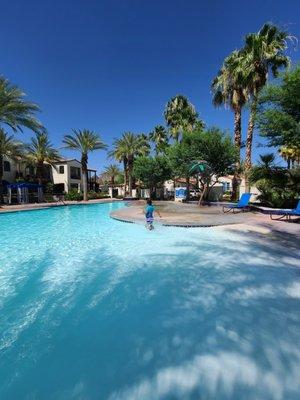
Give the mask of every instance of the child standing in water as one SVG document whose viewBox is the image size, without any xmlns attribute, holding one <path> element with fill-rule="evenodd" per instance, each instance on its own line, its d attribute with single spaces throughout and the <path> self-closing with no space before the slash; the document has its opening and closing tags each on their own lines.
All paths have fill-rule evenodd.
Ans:
<svg viewBox="0 0 300 400">
<path fill-rule="evenodd" d="M 154 228 L 153 223 L 154 219 L 154 215 L 153 214 L 155 210 L 161 219 L 161 216 L 159 212 L 160 211 L 156 211 L 154 206 L 152 205 L 152 201 L 153 200 L 149 199 L 147 201 L 147 206 L 146 206 L 144 211 L 146 219 L 146 226 L 149 230 L 153 230 Z"/>
</svg>

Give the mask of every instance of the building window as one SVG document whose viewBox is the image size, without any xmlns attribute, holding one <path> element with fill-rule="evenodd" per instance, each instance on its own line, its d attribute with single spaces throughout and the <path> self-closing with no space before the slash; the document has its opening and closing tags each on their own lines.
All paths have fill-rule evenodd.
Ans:
<svg viewBox="0 0 300 400">
<path fill-rule="evenodd" d="M 61 165 L 59 167 L 59 174 L 64 174 L 64 167 L 65 166 Z"/>
<path fill-rule="evenodd" d="M 10 162 L 8 161 L 4 161 L 3 166 L 4 171 L 6 172 L 10 172 L 11 170 Z"/>
<path fill-rule="evenodd" d="M 70 175 L 71 179 L 75 179 L 80 180 L 81 178 L 81 169 L 76 167 L 70 167 Z"/>
<path fill-rule="evenodd" d="M 226 191 L 230 191 L 231 190 L 230 183 L 231 182 L 224 182 L 222 183 L 223 187 L 223 190 Z"/>
</svg>

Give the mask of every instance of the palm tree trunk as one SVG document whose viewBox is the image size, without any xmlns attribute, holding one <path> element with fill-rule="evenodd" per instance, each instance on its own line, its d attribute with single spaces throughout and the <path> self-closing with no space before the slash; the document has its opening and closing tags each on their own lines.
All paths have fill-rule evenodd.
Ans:
<svg viewBox="0 0 300 400">
<path fill-rule="evenodd" d="M 129 197 L 132 197 L 132 171 L 130 166 L 128 169 L 128 191 Z"/>
<path fill-rule="evenodd" d="M 174 202 L 176 198 L 176 176 L 173 181 L 174 189 Z"/>
<path fill-rule="evenodd" d="M 84 201 L 88 201 L 88 196 L 87 194 L 88 190 L 87 186 L 88 176 L 87 168 L 88 158 L 87 154 L 82 154 L 81 162 L 82 166 L 82 170 L 83 188 L 83 197 Z"/>
<path fill-rule="evenodd" d="M 132 197 L 132 178 L 131 171 L 129 171 L 128 178 L 128 191 L 129 197 Z"/>
<path fill-rule="evenodd" d="M 36 174 L 39 186 L 40 185 L 42 185 L 43 177 L 43 166 L 44 166 L 43 162 L 38 162 L 36 168 Z"/>
<path fill-rule="evenodd" d="M 127 168 L 127 160 L 125 157 L 123 160 L 124 176 L 124 195 L 126 195 L 127 187 L 127 177 L 128 173 Z"/>
<path fill-rule="evenodd" d="M 188 203 L 190 196 L 190 178 L 188 175 L 186 178 L 186 200 Z"/>
<path fill-rule="evenodd" d="M 247 132 L 246 147 L 245 169 L 245 191 L 248 192 L 250 191 L 249 172 L 251 168 L 252 162 L 252 150 L 253 136 L 255 124 L 255 120 L 257 108 L 257 98 L 255 97 L 254 96 L 251 106 L 249 119 Z"/>
<path fill-rule="evenodd" d="M 237 163 L 238 167 L 240 164 L 240 160 L 241 140 L 241 109 L 242 108 L 238 107 L 235 109 L 234 116 L 234 143 L 238 153 L 238 158 Z"/>
<path fill-rule="evenodd" d="M 132 189 L 133 179 L 132 175 L 133 171 L 133 160 L 134 159 L 130 158 L 128 160 L 128 188 L 129 196 L 132 197 Z"/>
<path fill-rule="evenodd" d="M 237 200 L 238 196 L 238 181 L 240 165 L 240 161 L 241 139 L 241 108 L 239 107 L 235 109 L 234 114 L 234 143 L 238 153 L 238 159 L 236 163 L 236 166 L 234 174 L 232 181 L 232 191 L 231 200 L 233 201 Z"/>
<path fill-rule="evenodd" d="M 3 168 L 3 157 L 1 153 L 0 158 L 0 205 L 3 204 L 3 181 L 2 183 L 4 171 Z"/>
</svg>

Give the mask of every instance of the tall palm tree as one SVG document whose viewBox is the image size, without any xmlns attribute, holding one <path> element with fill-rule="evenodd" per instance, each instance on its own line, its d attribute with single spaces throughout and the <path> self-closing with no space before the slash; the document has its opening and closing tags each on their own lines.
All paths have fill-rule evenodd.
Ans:
<svg viewBox="0 0 300 400">
<path fill-rule="evenodd" d="M 241 129 L 241 124 L 242 110 L 247 101 L 247 91 L 243 82 L 243 77 L 240 70 L 240 65 L 241 55 L 239 51 L 234 51 L 225 59 L 222 67 L 212 84 L 213 99 L 213 103 L 216 107 L 223 105 L 230 108 L 234 114 L 234 142 L 239 154 L 239 162 L 240 160 L 241 136 L 242 138 Z"/>
<path fill-rule="evenodd" d="M 150 132 L 149 136 L 150 140 L 154 143 L 155 147 L 156 154 L 164 153 L 168 144 L 168 135 L 166 130 L 164 126 L 160 125 L 157 125 L 152 132 Z"/>
<path fill-rule="evenodd" d="M 232 200 L 237 199 L 237 191 L 238 187 L 237 182 L 238 175 L 241 163 L 240 156 L 242 136 L 242 129 L 241 125 L 242 115 L 242 110 L 246 103 L 248 98 L 248 93 L 244 83 L 243 71 L 241 68 L 241 57 L 242 59 L 241 51 L 234 51 L 225 59 L 222 67 L 218 74 L 213 81 L 212 85 L 213 99 L 213 103 L 215 106 L 219 106 L 223 105 L 230 108 L 234 114 L 234 141 L 238 154 L 238 159 L 236 165 L 235 172 L 232 184 L 233 188 L 232 195 Z"/>
<path fill-rule="evenodd" d="M 4 124 L 10 127 L 15 132 L 22 131 L 24 127 L 36 132 L 44 131 L 42 124 L 37 119 L 35 115 L 40 109 L 38 105 L 34 103 L 24 100 L 25 93 L 17 87 L 10 84 L 8 80 L 3 77 L 0 77 L 0 124 Z"/>
<path fill-rule="evenodd" d="M 64 148 L 71 150 L 79 151 L 81 154 L 81 161 L 83 180 L 83 185 L 84 201 L 89 200 L 87 195 L 88 189 L 87 185 L 88 181 L 88 154 L 93 151 L 106 149 L 107 147 L 101 139 L 99 135 L 93 131 L 85 129 L 81 130 L 72 129 L 72 134 L 65 135 L 63 140 Z"/>
<path fill-rule="evenodd" d="M 139 156 L 141 156 L 149 154 L 150 148 L 147 136 L 143 134 L 137 135 L 130 132 L 125 132 L 121 138 L 115 140 L 113 150 L 109 154 L 114 157 L 118 162 L 123 162 L 124 168 L 124 179 L 125 191 L 126 193 L 128 182 L 128 190 L 129 196 L 132 196 L 133 172 L 134 159 Z"/>
<path fill-rule="evenodd" d="M 114 164 L 110 164 L 109 166 L 105 167 L 105 175 L 108 177 L 111 187 L 114 187 L 116 178 L 121 175 L 121 172 L 118 166 Z"/>
<path fill-rule="evenodd" d="M 28 161 L 32 164 L 36 166 L 36 173 L 37 179 L 39 184 L 42 184 L 43 179 L 44 175 L 44 167 L 46 162 L 51 165 L 56 162 L 60 160 L 61 158 L 57 150 L 53 146 L 50 141 L 46 132 L 37 132 L 35 137 L 31 137 L 31 142 L 25 146 L 26 152 L 26 157 Z"/>
<path fill-rule="evenodd" d="M 192 130 L 197 121 L 198 114 L 195 110 L 195 108 L 189 101 L 186 96 L 181 95 L 177 95 L 170 99 L 167 104 L 165 110 L 164 114 L 166 122 L 170 130 L 171 135 L 177 143 L 180 136 L 184 131 L 188 132 Z"/>
<path fill-rule="evenodd" d="M 242 50 L 243 58 L 241 65 L 244 72 L 244 81 L 248 91 L 251 95 L 250 109 L 250 113 L 247 132 L 246 147 L 246 156 L 245 165 L 248 171 L 251 167 L 251 163 L 253 136 L 256 115 L 258 102 L 258 96 L 261 90 L 265 85 L 270 74 L 277 78 L 280 68 L 286 68 L 290 63 L 290 59 L 284 54 L 287 47 L 288 40 L 293 40 L 293 37 L 283 30 L 274 25 L 266 23 L 257 33 L 252 33 L 247 35 L 245 39 L 245 45 Z"/>
<path fill-rule="evenodd" d="M 23 144 L 15 140 L 13 136 L 12 135 L 8 135 L 1 127 L 0 130 L 0 204 L 4 203 L 3 202 L 3 185 L 4 163 L 4 158 L 7 157 L 14 160 L 21 156 L 23 152 Z"/>
</svg>

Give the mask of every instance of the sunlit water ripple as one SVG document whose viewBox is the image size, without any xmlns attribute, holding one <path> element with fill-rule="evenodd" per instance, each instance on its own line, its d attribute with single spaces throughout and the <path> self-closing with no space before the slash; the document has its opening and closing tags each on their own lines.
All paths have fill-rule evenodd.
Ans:
<svg viewBox="0 0 300 400">
<path fill-rule="evenodd" d="M 53 209 L 0 215 L 0 398 L 5 400 L 96 399 L 120 400 L 229 399 L 300 399 L 300 282 L 299 255 L 296 251 L 248 234 L 234 234 L 215 228 L 170 228 L 157 226 L 151 233 L 141 225 L 121 223 L 110 219 L 109 212 L 123 206 L 122 202 L 98 205 L 59 207 Z"/>
</svg>

